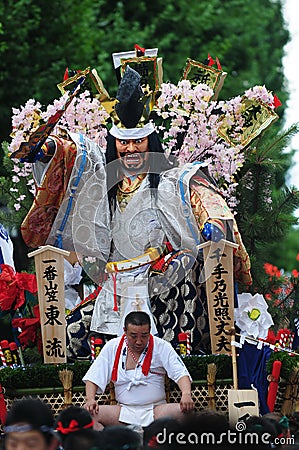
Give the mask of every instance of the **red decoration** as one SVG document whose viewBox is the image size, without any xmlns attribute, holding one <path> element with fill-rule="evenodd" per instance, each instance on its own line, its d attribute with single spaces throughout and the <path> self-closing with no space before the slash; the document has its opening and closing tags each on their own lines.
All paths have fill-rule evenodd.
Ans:
<svg viewBox="0 0 299 450">
<path fill-rule="evenodd" d="M 11 266 L 5 264 L 1 264 L 0 267 L 1 272 L 0 275 L 0 310 L 5 311 L 15 310 L 20 307 L 24 305 L 25 301 L 25 290 L 26 290 L 34 294 L 37 293 L 37 285 L 36 278 L 35 274 L 21 273 L 15 272 Z"/>
<path fill-rule="evenodd" d="M 271 376 L 269 376 L 270 380 L 268 391 L 267 402 L 268 407 L 270 412 L 273 412 L 274 410 L 275 403 L 278 389 L 278 385 L 280 374 L 282 363 L 281 361 L 277 360 L 276 359 L 273 363 Z"/>
<path fill-rule="evenodd" d="M 275 108 L 276 108 L 282 105 L 281 101 L 279 99 L 275 93 L 274 96 L 274 101 L 273 103 Z"/>
<path fill-rule="evenodd" d="M 184 356 L 188 354 L 187 349 L 188 338 L 188 334 L 184 332 L 182 332 L 178 334 L 179 347 L 180 355 Z"/>
<path fill-rule="evenodd" d="M 222 67 L 218 58 L 217 56 L 216 58 L 217 68 L 220 70 L 222 70 Z"/>
<path fill-rule="evenodd" d="M 275 334 L 272 330 L 268 330 L 268 334 L 266 339 L 265 341 L 273 345 L 275 345 L 277 339 Z"/>
<path fill-rule="evenodd" d="M 37 345 L 39 353 L 42 354 L 42 344 L 40 332 L 40 319 L 39 306 L 37 305 L 33 307 L 33 310 L 35 317 L 31 318 L 18 318 L 12 320 L 12 327 L 21 329 L 21 333 L 18 337 L 18 339 L 24 348 L 33 344 Z"/>
<path fill-rule="evenodd" d="M 211 66 L 215 64 L 215 62 L 211 56 L 212 55 L 208 54 L 208 66 Z"/>
<path fill-rule="evenodd" d="M 218 70 L 222 70 L 222 68 L 219 60 L 217 56 L 216 58 L 216 62 L 213 59 L 209 53 L 207 58 L 208 60 L 208 66 L 211 66 L 215 64 L 216 63 L 217 67 Z"/>
<path fill-rule="evenodd" d="M 77 431 L 81 429 L 85 429 L 92 428 L 94 424 L 94 422 L 92 419 L 91 422 L 83 426 L 81 425 L 79 425 L 78 421 L 74 419 L 73 418 L 70 422 L 68 427 L 64 427 L 61 421 L 59 421 L 55 430 L 65 435 Z"/>
<path fill-rule="evenodd" d="M 134 47 L 136 51 L 144 56 L 145 54 L 145 48 L 140 47 L 138 44 L 135 44 Z"/>
<path fill-rule="evenodd" d="M 154 342 L 153 336 L 150 334 L 147 352 L 142 365 L 142 373 L 146 376 L 148 375 L 150 368 L 152 358 Z M 117 349 L 114 363 L 112 371 L 111 381 L 114 382 L 117 380 L 118 372 L 118 368 L 122 347 L 125 340 L 125 334 L 123 334 L 121 338 Z"/>
<path fill-rule="evenodd" d="M 3 424 L 5 423 L 6 419 L 6 412 L 7 414 L 6 404 L 5 402 L 3 390 L 1 384 L 0 385 L 0 423 Z"/>
<path fill-rule="evenodd" d="M 276 338 L 278 343 L 280 347 L 285 348 L 292 348 L 292 344 L 294 336 L 294 333 L 289 330 L 290 329 L 285 328 L 278 330 L 278 332 Z"/>
<path fill-rule="evenodd" d="M 182 332 L 178 334 L 178 338 L 179 342 L 187 342 L 187 333 Z"/>
<path fill-rule="evenodd" d="M 68 68 L 68 66 L 65 70 L 63 78 L 63 81 L 66 81 L 69 77 Z"/>
</svg>

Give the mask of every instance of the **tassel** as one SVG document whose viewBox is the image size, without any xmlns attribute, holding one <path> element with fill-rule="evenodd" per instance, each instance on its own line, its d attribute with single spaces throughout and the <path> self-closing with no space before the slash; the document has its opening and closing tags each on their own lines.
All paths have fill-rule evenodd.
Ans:
<svg viewBox="0 0 299 450">
<path fill-rule="evenodd" d="M 114 274 L 111 274 L 113 281 L 113 286 L 114 302 L 113 311 L 118 311 L 117 297 L 117 293 L 116 278 L 116 273 L 112 273 Z"/>
</svg>

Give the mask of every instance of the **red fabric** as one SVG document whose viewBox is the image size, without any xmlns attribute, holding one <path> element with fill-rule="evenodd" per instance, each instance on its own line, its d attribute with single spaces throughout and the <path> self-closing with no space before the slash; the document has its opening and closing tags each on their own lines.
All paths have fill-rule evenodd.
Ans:
<svg viewBox="0 0 299 450">
<path fill-rule="evenodd" d="M 211 56 L 212 55 L 208 54 L 208 66 L 211 66 L 215 64 L 215 62 Z"/>
<path fill-rule="evenodd" d="M 271 330 L 268 330 L 268 334 L 266 339 L 266 343 L 267 342 L 274 345 L 276 342 L 276 337 L 275 333 Z"/>
<path fill-rule="evenodd" d="M 149 372 L 152 358 L 153 350 L 154 343 L 152 334 L 150 334 L 149 341 L 148 349 L 145 357 L 144 362 L 142 365 L 142 371 L 145 376 L 147 376 Z"/>
<path fill-rule="evenodd" d="M 222 68 L 219 60 L 217 56 L 216 58 L 217 68 L 220 70 L 222 70 Z"/>
<path fill-rule="evenodd" d="M 125 336 L 125 334 L 122 335 L 119 345 L 117 349 L 114 363 L 112 371 L 111 381 L 115 382 L 117 380 L 117 376 L 118 368 L 121 352 L 122 347 L 124 342 Z"/>
<path fill-rule="evenodd" d="M 145 52 L 145 48 L 140 47 L 139 45 L 135 44 L 134 47 L 137 51 L 142 53 L 144 56 Z"/>
<path fill-rule="evenodd" d="M 142 365 L 142 373 L 146 376 L 148 375 L 150 368 L 152 358 L 154 342 L 153 337 L 150 333 L 148 348 L 144 361 Z M 123 334 L 117 349 L 114 363 L 112 372 L 111 381 L 115 382 L 117 379 L 117 375 L 119 362 L 122 348 L 125 338 L 125 334 Z"/>
<path fill-rule="evenodd" d="M 113 311 L 118 311 L 117 296 L 117 291 L 116 278 L 116 274 L 114 273 L 112 274 L 111 274 L 113 281 L 113 288 L 114 302 Z"/>
<path fill-rule="evenodd" d="M 94 422 L 93 420 L 89 423 L 83 426 L 78 424 L 77 420 L 73 419 L 74 420 L 71 420 L 68 427 L 65 427 L 63 426 L 61 421 L 59 421 L 55 430 L 61 433 L 66 435 L 67 434 L 77 431 L 81 429 L 85 429 L 92 428 L 94 424 Z"/>
<path fill-rule="evenodd" d="M 63 81 L 66 81 L 69 77 L 68 70 L 68 66 L 65 70 L 63 78 Z"/>
<path fill-rule="evenodd" d="M 18 318 L 12 320 L 12 326 L 15 328 L 20 328 L 21 332 L 18 337 L 18 339 L 24 348 L 32 344 L 37 344 L 38 350 L 41 355 L 43 351 L 42 348 L 42 344 L 40 330 L 40 319 L 39 306 L 37 305 L 33 307 L 33 310 L 35 317 L 31 318 Z"/>
<path fill-rule="evenodd" d="M 21 273 L 17 273 L 11 266 L 4 264 L 0 265 L 1 270 L 0 277 L 0 309 L 4 311 L 15 310 L 20 307 L 25 303 L 25 290 L 35 294 L 37 291 L 37 285 L 36 278 L 35 274 Z"/>
<path fill-rule="evenodd" d="M 7 410 L 5 401 L 4 396 L 3 390 L 1 384 L 0 385 L 0 423 L 3 424 L 5 423 Z"/>
<path fill-rule="evenodd" d="M 279 99 L 275 93 L 274 96 L 274 103 L 273 103 L 275 108 L 276 108 L 282 105 L 281 101 Z"/>
<path fill-rule="evenodd" d="M 152 265 L 152 270 L 158 272 L 163 272 L 163 270 L 165 263 L 165 256 L 163 256 L 163 257 L 159 259 L 153 264 Z"/>
<path fill-rule="evenodd" d="M 157 442 L 157 436 L 153 436 L 148 443 L 148 447 L 153 448 L 157 448 L 159 446 Z"/>
<path fill-rule="evenodd" d="M 16 278 L 18 285 L 20 288 L 28 291 L 34 294 L 37 293 L 37 285 L 36 276 L 35 274 L 21 273 L 16 273 Z"/>
<path fill-rule="evenodd" d="M 86 297 L 81 303 L 82 304 L 87 301 L 93 299 L 95 299 L 98 295 L 100 292 L 102 288 L 103 287 L 99 285 L 99 286 L 95 288 L 95 290 Z"/>
</svg>

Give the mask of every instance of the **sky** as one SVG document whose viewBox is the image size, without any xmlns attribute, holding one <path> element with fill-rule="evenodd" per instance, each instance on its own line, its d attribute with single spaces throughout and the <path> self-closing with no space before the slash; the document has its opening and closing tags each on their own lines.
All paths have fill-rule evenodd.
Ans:
<svg viewBox="0 0 299 450">
<path fill-rule="evenodd" d="M 299 122 L 299 42 L 299 26 L 298 22 L 299 16 L 299 0 L 285 0 L 284 11 L 284 17 L 288 28 L 291 34 L 291 40 L 285 47 L 285 55 L 283 59 L 284 71 L 290 96 L 287 105 L 285 116 L 285 128 L 289 127 L 296 122 Z M 293 161 L 294 165 L 289 173 L 288 186 L 294 185 L 299 189 L 299 133 L 296 134 L 291 143 L 291 148 L 296 150 Z"/>
</svg>

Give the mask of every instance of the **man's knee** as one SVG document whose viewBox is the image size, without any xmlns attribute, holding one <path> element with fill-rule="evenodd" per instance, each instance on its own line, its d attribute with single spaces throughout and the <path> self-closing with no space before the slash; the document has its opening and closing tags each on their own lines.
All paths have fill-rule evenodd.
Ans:
<svg viewBox="0 0 299 450">
<path fill-rule="evenodd" d="M 98 413 L 94 416 L 95 420 L 104 427 L 104 426 L 113 425 L 119 425 L 120 406 L 118 405 L 100 405 Z"/>
<path fill-rule="evenodd" d="M 178 418 L 182 417 L 183 413 L 181 412 L 180 405 L 179 403 L 168 403 L 166 404 L 158 405 L 154 407 L 154 418 L 155 420 L 160 418 L 163 417 L 169 416 L 170 417 Z"/>
</svg>

